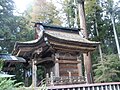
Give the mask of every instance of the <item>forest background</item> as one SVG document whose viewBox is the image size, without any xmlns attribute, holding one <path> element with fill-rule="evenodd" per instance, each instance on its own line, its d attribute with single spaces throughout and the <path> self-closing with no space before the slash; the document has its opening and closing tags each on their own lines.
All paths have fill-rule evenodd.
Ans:
<svg viewBox="0 0 120 90">
<path fill-rule="evenodd" d="M 52 0 L 33 0 L 33 3 L 27 7 L 27 9 L 22 13 L 16 12 L 15 4 L 13 0 L 0 0 L 0 46 L 1 48 L 0 53 L 6 53 L 11 54 L 12 51 L 14 47 L 15 42 L 18 41 L 25 41 L 34 40 L 35 35 L 34 37 L 35 32 L 34 27 L 34 23 L 32 22 L 40 22 L 51 25 L 58 25 L 66 27 L 75 28 L 80 28 L 80 22 L 78 12 L 78 0 L 58 0 L 57 2 L 61 7 L 62 8 L 58 8 Z M 116 31 L 117 32 L 118 42 L 120 42 L 120 11 L 119 0 L 118 2 L 114 2 L 114 0 L 85 0 L 85 7 L 86 23 L 87 27 L 88 39 L 96 41 L 101 42 L 100 46 L 97 50 L 92 53 L 93 73 L 95 83 L 96 82 L 105 82 L 116 81 L 120 81 L 120 61 L 118 55 L 115 39 L 115 36 L 113 30 L 113 24 L 111 19 L 111 15 L 112 13 Z M 16 65 L 16 70 L 13 72 L 16 76 L 16 80 L 19 81 L 24 81 L 23 73 L 22 72 L 20 68 L 23 68 L 24 71 L 24 66 L 23 64 L 21 65 Z M 38 70 L 38 75 L 41 80 L 42 76 L 43 72 L 42 72 Z M 102 57 L 101 59 L 101 55 L 102 53 Z"/>
</svg>

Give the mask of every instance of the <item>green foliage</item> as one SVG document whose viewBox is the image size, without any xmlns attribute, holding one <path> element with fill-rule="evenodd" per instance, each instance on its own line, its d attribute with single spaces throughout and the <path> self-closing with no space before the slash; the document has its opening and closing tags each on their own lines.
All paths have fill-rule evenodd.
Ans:
<svg viewBox="0 0 120 90">
<path fill-rule="evenodd" d="M 21 16 L 16 16 L 13 14 L 14 6 L 14 2 L 11 0 L 0 0 L 0 38 L 4 39 L 0 41 L 0 46 L 2 47 L 2 51 L 0 53 L 11 53 L 13 49 L 14 45 L 16 41 L 26 41 L 33 40 L 34 38 L 34 30 L 31 29 L 34 29 L 30 26 L 28 26 L 29 22 L 27 18 L 24 15 L 24 14 Z M 24 74 L 23 70 L 24 71 L 22 66 L 21 65 L 17 65 L 15 71 L 13 72 L 9 72 L 9 74 L 13 74 L 17 76 L 15 77 L 17 81 L 15 82 L 24 82 Z M 2 67 L 3 66 L 2 63 L 0 63 L 0 71 Z M 1 59 L 0 61 L 1 62 Z"/>
<path fill-rule="evenodd" d="M 0 0 L 0 38 L 4 39 L 5 40 L 1 40 L 0 46 L 2 47 L 2 53 L 11 53 L 13 49 L 13 47 L 15 43 L 15 41 L 23 41 L 30 40 L 34 39 L 33 33 L 34 34 L 33 30 L 31 30 L 32 28 L 30 30 L 30 26 L 26 25 L 30 22 L 23 16 L 15 16 L 13 13 L 14 8 L 14 4 L 13 0 Z"/>
<path fill-rule="evenodd" d="M 0 90 L 15 90 L 16 87 L 19 87 L 23 85 L 23 83 L 22 82 L 16 83 L 16 80 L 13 80 L 9 78 L 1 78 L 0 76 Z M 0 60 L 0 72 L 2 70 L 4 62 L 3 60 Z"/>
<path fill-rule="evenodd" d="M 38 87 L 31 87 L 33 86 L 29 87 L 22 87 L 15 90 L 48 90 L 46 84 L 44 84 Z"/>
<path fill-rule="evenodd" d="M 115 21 L 117 31 L 118 38 L 120 37 L 119 28 L 120 30 L 119 25 L 120 18 L 119 20 L 118 18 L 120 15 L 119 13 L 115 13 L 116 12 L 118 12 L 118 8 L 119 8 L 117 4 L 116 6 L 114 2 L 113 4 L 113 0 L 87 0 L 85 5 L 86 15 L 87 28 L 88 32 L 87 30 L 89 37 L 89 39 L 92 40 L 101 42 L 102 52 L 104 54 L 115 54 L 117 53 L 115 40 L 114 36 L 113 29 L 110 17 L 110 13 L 112 9 L 112 12 L 114 8 L 114 16 L 116 23 Z M 98 51 L 98 49 L 94 54 L 93 52 L 93 57 L 91 58 L 95 59 L 93 61 L 94 64 L 96 61 L 96 57 L 98 57 L 99 56 Z M 97 32 L 98 30 L 98 34 L 97 36 Z"/>
<path fill-rule="evenodd" d="M 40 90 L 47 90 L 47 88 L 46 84 L 44 84 L 40 86 Z"/>
<path fill-rule="evenodd" d="M 24 80 L 24 65 L 20 63 L 15 65 L 15 70 L 12 72 L 10 73 L 16 76 L 15 78 L 17 81 L 15 82 L 24 82 L 25 78 Z"/>
<path fill-rule="evenodd" d="M 0 59 L 0 71 L 1 71 L 3 67 L 4 61 L 3 59 Z"/>
<path fill-rule="evenodd" d="M 22 83 L 15 83 L 16 80 L 9 79 L 5 78 L 0 78 L 0 89 L 3 90 L 17 90 L 14 88 L 17 88 L 21 86 L 22 85 L 24 84 Z"/>
<path fill-rule="evenodd" d="M 0 38 L 8 39 L 6 40 L 6 44 L 7 43 L 5 48 L 5 46 L 3 46 L 3 42 L 1 42 L 1 46 L 3 49 L 7 49 L 6 48 L 8 45 L 7 44 L 9 44 L 8 40 L 10 40 L 11 36 L 11 28 L 12 24 L 10 24 L 14 21 L 13 17 L 13 13 L 12 13 L 14 8 L 14 4 L 12 0 L 0 0 Z"/>
<path fill-rule="evenodd" d="M 44 68 L 43 66 L 38 66 L 37 69 L 37 73 L 38 79 L 37 77 L 38 81 L 40 81 L 45 77 L 45 73 Z"/>
<path fill-rule="evenodd" d="M 112 55 L 104 55 L 103 57 L 103 61 L 100 60 L 100 58 L 98 58 L 98 63 L 93 65 L 94 69 L 94 73 L 95 75 L 94 76 L 95 82 L 111 82 L 120 81 L 120 75 L 119 77 L 120 73 L 120 62 L 118 56 L 114 54 L 110 54 Z"/>
<path fill-rule="evenodd" d="M 55 6 L 52 1 L 47 2 L 46 0 L 34 0 L 34 6 L 33 4 L 32 9 L 29 15 L 31 16 L 31 20 L 36 22 L 40 22 L 49 24 L 60 25 L 61 24 L 60 17 L 58 15 L 59 12 L 57 10 Z"/>
<path fill-rule="evenodd" d="M 0 78 L 0 89 L 3 90 L 14 90 L 14 84 L 13 83 L 15 82 L 9 79 L 8 80 L 6 79 Z"/>
<path fill-rule="evenodd" d="M 65 15 L 66 20 L 64 19 L 64 21 L 66 21 L 64 22 L 66 26 L 68 26 L 68 27 L 72 27 L 72 28 L 75 27 L 75 23 L 77 23 L 75 21 L 76 18 L 78 19 L 76 16 L 78 16 L 78 15 L 76 15 L 78 13 L 78 10 L 77 10 L 77 2 L 73 0 L 63 0 L 62 6 L 63 7 L 61 11 L 62 11 L 62 13 L 64 13 Z M 75 10 L 77 10 L 75 14 Z M 66 23 L 65 22 L 66 22 Z"/>
</svg>

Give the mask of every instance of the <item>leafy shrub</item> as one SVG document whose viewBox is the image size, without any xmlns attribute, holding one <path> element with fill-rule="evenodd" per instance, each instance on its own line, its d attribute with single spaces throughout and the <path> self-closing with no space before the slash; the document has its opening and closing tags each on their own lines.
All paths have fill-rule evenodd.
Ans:
<svg viewBox="0 0 120 90">
<path fill-rule="evenodd" d="M 101 61 L 99 57 L 98 59 L 98 63 L 93 65 L 94 69 L 94 75 L 95 73 L 94 78 L 95 82 L 111 82 L 120 81 L 120 61 L 118 57 L 118 55 L 112 54 L 110 55 L 103 55 L 103 60 Z"/>
<path fill-rule="evenodd" d="M 18 83 L 14 83 L 17 81 L 15 80 L 10 79 L 12 78 L 7 78 L 3 77 L 5 78 L 1 77 L 0 78 L 0 90 L 15 90 L 15 88 L 20 86 L 24 84 L 22 82 Z M 1 58 L 0 61 L 0 72 L 2 70 L 4 62 Z"/>
<path fill-rule="evenodd" d="M 12 80 L 9 78 L 10 79 L 6 78 L 0 78 L 0 90 L 17 90 L 14 88 L 22 86 L 24 84 L 20 82 L 21 83 L 15 83 L 16 80 Z"/>
</svg>

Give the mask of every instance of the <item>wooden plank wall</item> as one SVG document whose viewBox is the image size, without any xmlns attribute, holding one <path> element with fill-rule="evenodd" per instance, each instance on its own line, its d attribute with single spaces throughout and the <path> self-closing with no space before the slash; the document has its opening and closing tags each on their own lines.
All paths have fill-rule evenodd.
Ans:
<svg viewBox="0 0 120 90">
<path fill-rule="evenodd" d="M 59 66 L 60 76 L 69 76 L 69 73 L 67 72 L 71 72 L 71 76 L 78 76 L 78 71 L 77 62 L 76 61 L 78 60 L 71 60 L 73 61 L 69 60 L 59 60 Z M 72 62 L 76 62 L 77 63 L 72 63 Z M 65 63 L 65 61 L 66 61 L 66 62 Z"/>
</svg>

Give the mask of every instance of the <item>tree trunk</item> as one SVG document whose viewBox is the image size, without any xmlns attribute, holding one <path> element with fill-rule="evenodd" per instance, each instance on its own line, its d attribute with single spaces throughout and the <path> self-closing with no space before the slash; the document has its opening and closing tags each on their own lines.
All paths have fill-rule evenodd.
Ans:
<svg viewBox="0 0 120 90">
<path fill-rule="evenodd" d="M 117 48 L 118 56 L 120 60 L 120 50 L 119 43 L 116 31 L 114 19 L 113 13 L 111 14 L 111 18 L 113 29 L 114 35 Z"/>
<path fill-rule="evenodd" d="M 88 83 L 92 83 L 93 82 L 92 75 L 92 71 L 91 58 L 90 52 L 86 53 L 83 54 L 84 60 L 84 64 L 85 70 L 86 82 Z M 84 6 L 84 0 L 78 0 L 78 4 L 79 14 L 80 24 L 80 28 L 82 28 L 81 32 L 82 32 L 85 38 L 88 38 L 87 34 L 86 25 L 85 15 Z"/>
<path fill-rule="evenodd" d="M 97 36 L 99 36 L 98 27 L 96 15 L 96 12 L 95 15 L 95 28 Z M 102 49 L 100 44 L 99 43 L 99 48 L 98 46 L 100 57 L 101 61 L 103 61 Z"/>
</svg>

